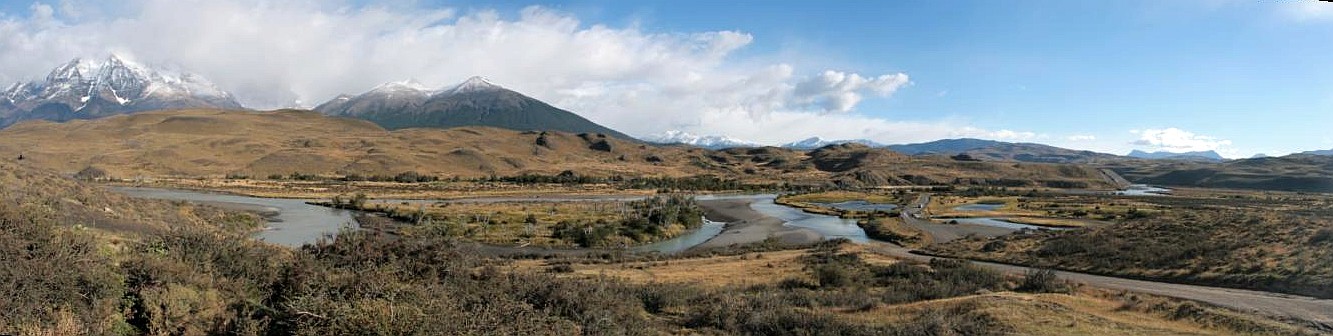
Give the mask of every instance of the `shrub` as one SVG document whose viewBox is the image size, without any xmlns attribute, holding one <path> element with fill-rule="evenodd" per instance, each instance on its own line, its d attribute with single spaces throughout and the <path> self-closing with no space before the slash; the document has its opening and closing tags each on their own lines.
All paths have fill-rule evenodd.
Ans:
<svg viewBox="0 0 1333 336">
<path fill-rule="evenodd" d="M 1068 284 L 1060 280 L 1055 271 L 1048 269 L 1028 269 L 1025 273 L 1021 284 L 1015 289 L 1019 291 L 1038 293 L 1066 293 L 1070 291 Z"/>
</svg>

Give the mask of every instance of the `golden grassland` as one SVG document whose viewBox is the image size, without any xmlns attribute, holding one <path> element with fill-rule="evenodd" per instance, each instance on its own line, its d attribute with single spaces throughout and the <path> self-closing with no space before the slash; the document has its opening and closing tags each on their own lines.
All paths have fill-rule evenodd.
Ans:
<svg viewBox="0 0 1333 336">
<path fill-rule="evenodd" d="M 221 192 L 257 197 L 305 199 L 329 199 L 335 196 L 361 193 L 372 199 L 436 199 L 441 200 L 486 197 L 539 197 L 543 195 L 582 196 L 642 196 L 655 194 L 658 190 L 640 189 L 624 189 L 604 184 L 521 184 L 500 182 L 444 181 L 416 183 L 359 181 L 337 181 L 333 180 L 313 181 L 198 178 L 164 178 L 149 181 L 131 182 L 110 181 L 109 185 L 153 187 Z"/>
<path fill-rule="evenodd" d="M 857 324 L 870 326 L 909 323 L 914 318 L 935 313 L 985 314 L 994 318 L 1013 334 L 1030 335 L 1260 335 L 1274 333 L 1298 333 L 1299 329 L 1275 321 L 1254 317 L 1223 309 L 1203 306 L 1187 301 L 1080 286 L 1068 294 L 1053 293 L 983 292 L 956 297 L 897 304 L 882 304 L 859 308 L 837 307 L 819 307 L 814 309 Z M 785 281 L 816 281 L 803 263 L 814 250 L 800 249 L 660 260 L 599 263 L 573 263 L 561 260 L 520 260 L 509 264 L 513 272 L 542 272 L 556 265 L 567 265 L 572 269 L 560 277 L 583 279 L 611 279 L 645 285 L 684 284 L 724 290 L 780 285 Z M 902 262 L 894 258 L 880 255 L 865 246 L 848 244 L 839 247 L 841 253 L 852 254 L 868 264 L 889 265 Z"/>
<path fill-rule="evenodd" d="M 1213 316 L 1234 317 L 1236 313 L 1219 309 L 1211 309 L 1206 317 L 1195 320 L 1171 317 L 1166 307 L 1177 307 L 1188 304 L 1176 300 L 1135 294 L 1133 301 L 1153 303 L 1128 305 L 1129 294 L 1119 294 L 1098 289 L 1084 288 L 1073 294 L 1032 294 L 1008 292 L 992 293 L 882 307 L 866 311 L 848 314 L 850 318 L 870 324 L 882 323 L 930 309 L 945 310 L 950 307 L 969 306 L 992 315 L 1014 327 L 1013 334 L 1024 335 L 1196 335 L 1243 334 L 1262 335 L 1268 332 L 1243 332 L 1221 328 L 1207 321 Z M 1282 330 L 1292 330 L 1275 322 L 1261 321 L 1260 323 Z"/>
<path fill-rule="evenodd" d="M 109 177 L 134 180 L 166 178 L 221 178 L 227 176 L 266 177 L 275 174 L 391 176 L 407 172 L 442 178 L 474 178 L 530 174 L 555 175 L 569 170 L 582 176 L 682 177 L 712 175 L 753 184 L 845 185 L 862 187 L 940 184 L 1049 186 L 1056 185 L 1078 188 L 1108 188 L 1097 169 L 1081 165 L 995 162 L 963 162 L 941 158 L 913 158 L 885 149 L 854 145 L 833 146 L 807 152 L 774 147 L 710 150 L 687 146 L 661 146 L 595 134 L 519 131 L 485 127 L 465 127 L 446 129 L 417 128 L 390 131 L 363 120 L 325 116 L 313 111 L 284 110 L 263 112 L 192 109 L 145 112 L 97 119 L 62 122 L 28 121 L 0 130 L 0 157 L 23 156 L 34 165 L 66 175 L 96 167 Z"/>
</svg>

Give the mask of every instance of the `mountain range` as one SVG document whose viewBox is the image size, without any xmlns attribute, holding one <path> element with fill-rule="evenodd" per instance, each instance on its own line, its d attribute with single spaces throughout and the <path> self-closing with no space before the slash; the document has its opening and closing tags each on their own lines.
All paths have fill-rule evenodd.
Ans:
<svg viewBox="0 0 1333 336">
<path fill-rule="evenodd" d="M 489 126 L 523 131 L 534 130 L 550 130 L 577 133 L 597 133 L 624 139 L 635 139 L 627 135 L 595 123 L 578 115 L 497 85 L 481 77 L 472 77 L 462 83 L 447 89 L 433 89 L 411 82 L 388 83 L 356 96 L 342 95 L 315 107 L 316 111 L 329 115 L 351 117 L 367 120 L 391 130 L 420 127 L 447 128 L 467 126 Z"/>
<path fill-rule="evenodd" d="M 228 93 L 201 76 L 188 73 L 167 71 L 148 67 L 112 55 L 103 60 L 74 59 L 52 70 L 44 79 L 15 83 L 0 93 L 0 128 L 23 120 L 39 119 L 55 121 L 98 118 L 113 115 L 153 110 L 203 107 L 226 109 L 242 109 L 241 105 Z"/>
<path fill-rule="evenodd" d="M 1333 149 L 1328 149 L 1330 150 L 1318 150 L 1308 151 L 1300 153 L 1301 154 L 1316 155 L 1329 156 L 1333 156 Z"/>
<path fill-rule="evenodd" d="M 762 145 L 756 143 L 723 136 L 701 136 L 686 132 L 676 130 L 672 130 L 661 134 L 647 136 L 641 139 L 649 142 L 658 144 L 673 145 L 680 144 L 709 149 L 719 149 L 745 147 L 762 147 Z"/>
<path fill-rule="evenodd" d="M 838 145 L 852 143 L 865 145 L 871 147 L 884 147 L 884 145 L 870 140 L 863 139 L 841 140 L 826 140 L 819 137 L 812 137 L 803 140 L 782 144 L 781 147 L 802 150 L 810 150 L 833 145 Z"/>
<path fill-rule="evenodd" d="M 1151 159 L 1196 160 L 1200 160 L 1214 162 L 1220 162 L 1226 159 L 1216 152 L 1211 150 L 1207 151 L 1181 152 L 1168 152 L 1164 151 L 1152 152 L 1146 152 L 1138 150 L 1132 150 L 1127 156 L 1136 158 Z"/>
</svg>

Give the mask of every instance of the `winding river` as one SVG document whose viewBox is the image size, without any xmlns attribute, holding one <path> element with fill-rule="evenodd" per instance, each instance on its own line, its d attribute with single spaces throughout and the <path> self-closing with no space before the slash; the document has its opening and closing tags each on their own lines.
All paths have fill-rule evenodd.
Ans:
<svg viewBox="0 0 1333 336">
<path fill-rule="evenodd" d="M 116 187 L 111 189 L 134 197 L 197 202 L 247 210 L 257 210 L 270 214 L 267 228 L 255 235 L 257 239 L 278 244 L 295 247 L 314 242 L 322 237 L 334 235 L 344 227 L 358 227 L 351 211 L 312 205 L 305 203 L 312 200 L 253 197 L 184 190 L 130 187 Z M 761 213 L 785 220 L 784 225 L 809 229 L 823 235 L 825 239 L 844 238 L 861 243 L 870 241 L 854 220 L 810 213 L 774 203 L 775 195 L 705 195 L 696 196 L 698 200 L 719 199 L 752 199 L 751 208 Z M 672 239 L 630 248 L 634 251 L 646 252 L 677 253 L 702 243 L 719 234 L 727 223 L 706 221 L 702 227 L 684 235 Z M 571 197 L 545 196 L 541 197 L 496 197 L 461 200 L 467 202 L 500 202 L 523 201 L 550 202 L 626 200 L 640 199 L 644 197 Z M 415 202 L 440 202 L 416 200 Z M 411 201 L 407 200 L 383 200 L 388 201 Z"/>
</svg>

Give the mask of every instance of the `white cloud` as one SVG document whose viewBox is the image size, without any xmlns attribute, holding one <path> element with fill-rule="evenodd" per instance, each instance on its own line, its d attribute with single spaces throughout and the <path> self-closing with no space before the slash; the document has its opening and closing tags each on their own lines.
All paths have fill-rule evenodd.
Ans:
<svg viewBox="0 0 1333 336">
<path fill-rule="evenodd" d="M 1130 144 L 1149 147 L 1153 149 L 1175 152 L 1194 151 L 1224 150 L 1223 147 L 1230 146 L 1232 141 L 1193 133 L 1176 128 L 1167 128 L 1165 129 L 1154 129 L 1134 130 L 1130 132 L 1140 135 L 1139 139 Z"/>
<path fill-rule="evenodd" d="M 1283 1 L 1279 10 L 1284 15 L 1298 21 L 1305 21 L 1333 19 L 1333 4 L 1325 1 L 1307 0 L 1290 0 Z"/>
<path fill-rule="evenodd" d="M 1093 135 L 1072 135 L 1065 138 L 1069 141 L 1077 142 L 1086 141 L 1094 141 L 1098 138 Z"/>
<path fill-rule="evenodd" d="M 313 106 L 342 93 L 359 93 L 385 82 L 412 79 L 440 88 L 476 75 L 577 113 L 603 124 L 638 136 L 676 130 L 776 143 L 815 135 L 831 138 L 868 138 L 883 142 L 921 141 L 963 136 L 1010 140 L 1038 138 L 1033 132 L 985 130 L 956 121 L 892 121 L 856 112 L 856 107 L 868 97 L 887 97 L 912 83 L 905 73 L 870 74 L 800 67 L 770 54 L 741 59 L 734 54 L 752 43 L 753 36 L 741 31 L 655 32 L 583 22 L 569 14 L 541 7 L 527 7 L 516 14 L 491 11 L 460 12 L 450 8 L 423 8 L 410 4 L 362 6 L 350 0 L 236 1 L 172 0 L 132 0 L 110 3 L 88 0 L 62 0 L 56 6 L 35 3 L 25 17 L 0 13 L 0 81 L 9 82 L 43 77 L 47 70 L 75 56 L 102 57 L 111 52 L 145 63 L 178 67 L 201 74 L 234 93 L 246 106 L 264 108 L 297 105 Z"/>
<path fill-rule="evenodd" d="M 861 101 L 863 92 L 869 91 L 882 96 L 888 96 L 901 87 L 909 83 L 908 75 L 901 73 L 881 76 L 874 78 L 865 78 L 855 73 L 851 74 L 829 70 L 819 75 L 808 78 L 796 84 L 794 89 L 793 96 L 794 101 L 802 106 L 816 106 L 827 112 L 847 112 L 851 110 Z"/>
</svg>

